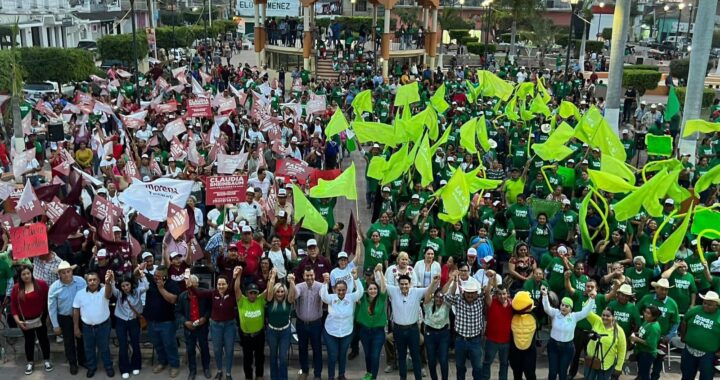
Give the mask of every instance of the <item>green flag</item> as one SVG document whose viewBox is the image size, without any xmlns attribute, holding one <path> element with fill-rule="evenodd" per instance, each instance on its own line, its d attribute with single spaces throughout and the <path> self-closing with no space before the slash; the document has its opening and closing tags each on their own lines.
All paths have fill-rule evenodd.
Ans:
<svg viewBox="0 0 720 380">
<path fill-rule="evenodd" d="M 516 92 L 515 96 L 521 100 L 525 101 L 527 96 L 528 95 L 532 95 L 533 93 L 535 88 L 535 84 L 532 82 L 525 82 L 518 84 L 516 87 Z"/>
<path fill-rule="evenodd" d="M 327 221 L 323 217 L 305 196 L 302 190 L 292 183 L 293 197 L 293 206 L 295 211 L 293 219 L 296 224 L 303 218 L 303 227 L 322 235 L 326 234 L 328 229 Z"/>
<path fill-rule="evenodd" d="M 645 137 L 645 141 L 647 148 L 648 155 L 655 155 L 668 157 L 672 156 L 673 148 L 673 140 L 672 136 L 664 135 L 654 135 L 648 133 Z"/>
<path fill-rule="evenodd" d="M 516 121 L 520 118 L 519 117 L 516 111 L 517 105 L 517 97 L 513 97 L 506 105 L 505 108 L 504 113 L 507 118 L 512 121 Z M 500 104 L 500 102 L 497 103 Z"/>
<path fill-rule="evenodd" d="M 575 171 L 571 168 L 563 166 L 558 166 L 557 174 L 561 177 L 563 187 L 570 187 L 574 186 L 575 182 Z"/>
<path fill-rule="evenodd" d="M 406 159 L 408 155 L 408 143 L 404 143 L 402 147 L 391 156 L 387 163 L 387 169 L 381 183 L 386 184 L 395 180 L 403 174 L 405 170 L 405 165 Z"/>
<path fill-rule="evenodd" d="M 614 205 L 615 216 L 618 221 L 623 221 L 636 216 L 644 206 L 647 213 L 654 217 L 658 217 L 662 215 L 662 207 L 658 202 L 658 188 L 663 188 L 662 183 L 668 179 L 669 173 L 663 169 L 647 182 Z"/>
<path fill-rule="evenodd" d="M 713 168 L 709 171 L 703 175 L 699 177 L 699 178 L 695 185 L 694 189 L 695 193 L 699 195 L 701 193 L 711 186 L 711 185 L 720 183 L 720 165 Z"/>
<path fill-rule="evenodd" d="M 435 108 L 438 113 L 443 113 L 450 107 L 448 103 L 444 100 L 446 91 L 444 82 L 435 92 L 430 99 L 431 105 Z"/>
<path fill-rule="evenodd" d="M 707 229 L 720 230 L 720 213 L 709 209 L 694 212 L 691 229 L 691 233 L 698 236 L 702 231 Z M 720 234 L 716 233 L 707 233 L 703 236 L 710 239 L 716 239 L 720 238 Z"/>
<path fill-rule="evenodd" d="M 383 156 L 379 155 L 373 157 L 370 161 L 367 171 L 367 176 L 374 179 L 381 180 L 383 177 L 387 169 L 387 162 Z"/>
<path fill-rule="evenodd" d="M 636 181 L 635 175 L 625 162 L 619 160 L 609 155 L 601 155 L 601 171 L 608 173 L 613 174 L 627 181 L 631 185 L 635 185 Z"/>
<path fill-rule="evenodd" d="M 580 120 L 581 116 L 577 106 L 571 102 L 562 100 L 558 111 L 559 115 L 565 119 L 569 118 L 571 116 L 575 116 L 575 120 Z"/>
<path fill-rule="evenodd" d="M 398 145 L 395 129 L 394 126 L 377 122 L 356 121 L 352 123 L 352 127 L 360 143 L 375 142 L 391 146 L 395 146 Z"/>
<path fill-rule="evenodd" d="M 335 135 L 336 135 L 350 127 L 340 107 L 337 107 L 335 112 L 328 123 L 327 127 L 325 131 L 327 138 L 330 138 Z"/>
<path fill-rule="evenodd" d="M 562 204 L 557 201 L 546 200 L 537 198 L 532 198 L 532 206 L 531 208 L 534 218 L 537 219 L 537 217 L 540 213 L 544 213 L 548 216 L 548 220 L 551 220 L 557 212 L 559 212 L 562 208 Z"/>
<path fill-rule="evenodd" d="M 675 86 L 671 86 L 669 91 L 668 98 L 664 114 L 664 120 L 669 122 L 674 116 L 680 112 L 680 102 L 678 98 L 676 93 Z"/>
<path fill-rule="evenodd" d="M 587 213 L 590 202 L 593 193 L 588 193 L 582 201 L 580 206 L 578 219 L 579 221 L 579 226 L 581 234 L 581 241 L 583 249 L 590 252 L 594 252 L 592 241 L 587 224 Z"/>
<path fill-rule="evenodd" d="M 486 152 L 490 151 L 490 147 L 487 130 L 487 125 L 484 114 L 477 119 L 476 128 L 476 132 L 477 138 L 483 150 Z"/>
<path fill-rule="evenodd" d="M 539 93 L 542 97 L 544 101 L 546 104 L 552 100 L 551 96 L 547 90 L 544 85 L 544 80 L 542 77 L 538 77 L 537 82 L 537 86 L 536 86 Z"/>
<path fill-rule="evenodd" d="M 317 185 L 310 189 L 310 196 L 314 198 L 331 198 L 341 196 L 343 196 L 350 200 L 357 200 L 356 169 L 353 161 L 350 167 L 344 170 L 342 174 L 332 180 L 319 179 Z"/>
<path fill-rule="evenodd" d="M 394 103 L 395 106 L 399 106 L 403 105 L 410 104 L 420 101 L 420 98 L 418 88 L 418 81 L 412 82 L 412 83 L 398 87 L 396 91 L 396 95 Z"/>
<path fill-rule="evenodd" d="M 493 97 L 497 97 L 506 102 L 511 96 L 514 90 L 513 85 L 500 78 L 493 73 L 485 70 L 479 70 L 478 72 L 479 88 L 483 96 Z"/>
<path fill-rule="evenodd" d="M 477 118 L 473 118 L 464 123 L 460 128 L 460 142 L 461 146 L 465 148 L 468 152 L 473 154 L 477 153 L 476 142 L 476 130 Z"/>
<path fill-rule="evenodd" d="M 574 129 L 566 123 L 564 122 L 551 133 L 547 141 L 543 143 L 532 144 L 532 148 L 539 157 L 547 161 L 561 161 L 574 152 L 564 144 L 573 136 Z"/>
<path fill-rule="evenodd" d="M 373 111 L 373 105 L 372 94 L 371 90 L 366 90 L 361 92 L 356 95 L 352 102 L 352 106 L 356 115 L 359 117 L 363 112 L 367 112 L 372 113 Z"/>
<path fill-rule="evenodd" d="M 549 108 L 540 95 L 538 95 L 531 101 L 530 108 L 530 112 L 531 112 L 535 114 L 542 114 L 546 116 L 550 116 L 551 112 Z"/>
<path fill-rule="evenodd" d="M 441 137 L 431 146 L 431 157 L 439 147 L 447 142 L 452 131 L 452 127 L 448 126 Z"/>
<path fill-rule="evenodd" d="M 588 169 L 588 175 L 591 180 L 599 189 L 613 193 L 624 193 L 636 190 L 637 188 L 628 183 L 624 179 L 613 174 L 595 170 Z"/>
<path fill-rule="evenodd" d="M 692 204 L 683 220 L 682 224 L 663 242 L 661 246 L 654 250 L 655 263 L 667 263 L 674 260 L 677 252 L 681 245 L 686 235 L 692 212 Z M 661 233 L 661 229 L 659 227 L 655 234 L 657 235 Z"/>
<path fill-rule="evenodd" d="M 609 124 L 609 123 L 595 106 L 592 106 L 580 120 L 575 129 L 575 137 L 586 143 L 593 148 L 598 148 L 604 154 L 611 155 L 621 161 L 626 161 L 626 152 L 617 134 L 614 133 Z"/>
<path fill-rule="evenodd" d="M 442 199 L 445 213 L 438 214 L 438 218 L 448 223 L 455 223 L 461 220 L 467 213 L 470 200 L 470 196 L 465 174 L 461 169 L 457 169 L 452 176 L 446 185 L 439 190 L 439 195 Z"/>
<path fill-rule="evenodd" d="M 720 131 L 720 123 L 714 123 L 707 121 L 699 119 L 693 120 L 688 120 L 685 125 L 683 133 L 683 137 L 687 137 L 697 132 L 704 133 L 712 133 Z"/>
<path fill-rule="evenodd" d="M 429 136 L 426 134 L 421 141 L 415 161 L 415 167 L 418 172 L 421 176 L 421 185 L 425 187 L 430 184 L 433 180 L 432 161 L 432 155 L 429 144 Z"/>
</svg>

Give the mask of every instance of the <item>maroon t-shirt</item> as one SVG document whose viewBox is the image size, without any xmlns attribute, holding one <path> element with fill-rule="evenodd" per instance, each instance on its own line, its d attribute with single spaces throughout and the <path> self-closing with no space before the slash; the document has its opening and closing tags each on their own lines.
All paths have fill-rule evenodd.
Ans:
<svg viewBox="0 0 720 380">
<path fill-rule="evenodd" d="M 178 266 L 170 265 L 168 269 L 168 275 L 170 280 L 176 282 L 181 292 L 185 291 L 186 287 L 184 274 L 185 270 L 189 268 L 189 265 L 184 261 Z"/>
</svg>

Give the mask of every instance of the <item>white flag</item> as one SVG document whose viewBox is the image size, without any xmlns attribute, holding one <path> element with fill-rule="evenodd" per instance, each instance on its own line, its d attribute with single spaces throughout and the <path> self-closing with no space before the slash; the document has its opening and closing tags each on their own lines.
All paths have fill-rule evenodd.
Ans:
<svg viewBox="0 0 720 380">
<path fill-rule="evenodd" d="M 168 211 L 168 204 L 171 202 L 180 207 L 184 208 L 193 186 L 193 181 L 177 180 L 165 178 L 161 178 L 154 181 L 146 183 L 135 181 L 124 191 L 120 195 L 120 201 L 126 205 L 137 210 L 142 210 L 143 215 L 152 220 L 159 221 L 165 221 Z"/>
</svg>

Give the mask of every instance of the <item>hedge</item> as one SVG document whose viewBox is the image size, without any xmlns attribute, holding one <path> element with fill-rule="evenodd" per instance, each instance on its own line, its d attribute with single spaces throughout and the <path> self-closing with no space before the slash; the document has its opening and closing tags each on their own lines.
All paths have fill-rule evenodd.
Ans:
<svg viewBox="0 0 720 380">
<path fill-rule="evenodd" d="M 485 46 L 487 46 L 483 43 L 475 42 L 474 43 L 470 43 L 466 44 L 468 52 L 473 54 L 480 55 L 484 55 L 485 51 Z M 497 46 L 493 44 L 488 44 L 487 47 L 487 51 L 489 54 L 493 54 L 497 51 Z"/>
<path fill-rule="evenodd" d="M 467 29 L 450 29 L 452 30 L 448 30 L 449 35 L 451 39 L 460 40 L 465 37 L 469 37 L 469 30 Z"/>
<path fill-rule="evenodd" d="M 475 43 L 479 42 L 478 38 L 474 36 L 465 36 L 461 38 L 459 42 L 460 44 L 466 46 L 470 43 Z"/>
<path fill-rule="evenodd" d="M 605 45 L 603 41 L 594 41 L 586 40 L 586 44 L 585 48 L 587 53 L 602 53 L 603 50 Z M 581 41 L 577 40 L 575 40 L 576 49 L 580 49 Z"/>
<path fill-rule="evenodd" d="M 654 65 L 634 64 L 636 65 L 626 65 L 624 66 L 624 70 L 648 70 L 659 71 L 659 66 L 655 65 Z"/>
<path fill-rule="evenodd" d="M 713 102 L 716 97 L 716 93 L 714 89 L 708 88 L 703 88 L 702 108 L 706 108 L 711 106 Z M 685 87 L 676 87 L 676 93 L 680 102 L 683 107 L 684 105 L 687 88 Z"/>
<path fill-rule="evenodd" d="M 609 41 L 612 37 L 612 28 L 604 28 L 601 33 L 602 34 L 602 38 Z"/>
<path fill-rule="evenodd" d="M 12 66 L 11 62 L 15 59 L 15 60 L 20 61 L 20 54 L 18 50 L 3 49 L 5 50 L 0 50 L 0 92 L 7 93 L 11 92 L 12 87 L 11 80 L 11 74 Z M 22 77 L 25 77 L 27 73 L 21 68 L 20 69 L 23 73 Z"/>
<path fill-rule="evenodd" d="M 93 55 L 91 52 L 81 49 L 47 48 L 35 47 L 19 49 L 20 55 L 20 63 L 27 75 L 26 80 L 30 82 L 38 82 L 49 81 L 61 83 L 67 83 L 87 80 L 91 75 L 96 73 L 96 68 Z"/>
<path fill-rule="evenodd" d="M 690 63 L 689 59 L 677 59 L 671 61 L 669 66 L 670 70 L 670 74 L 675 78 L 680 79 L 687 81 L 689 70 Z"/>
<path fill-rule="evenodd" d="M 121 34 L 119 35 L 107 35 L 100 38 L 97 43 L 99 53 L 102 60 L 117 60 L 125 62 L 130 67 L 134 59 L 132 44 L 132 34 Z M 148 46 L 146 37 L 143 31 L 137 33 L 137 38 L 136 42 L 137 46 L 137 56 L 139 60 L 143 59 L 148 53 Z"/>
<path fill-rule="evenodd" d="M 649 70 L 623 70 L 623 87 L 634 87 L 642 96 L 648 90 L 656 89 L 657 87 L 662 75 L 659 71 Z"/>
</svg>

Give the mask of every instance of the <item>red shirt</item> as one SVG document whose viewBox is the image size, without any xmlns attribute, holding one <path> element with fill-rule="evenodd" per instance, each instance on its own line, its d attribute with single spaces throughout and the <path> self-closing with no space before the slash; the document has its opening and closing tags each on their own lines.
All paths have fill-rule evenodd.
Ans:
<svg viewBox="0 0 720 380">
<path fill-rule="evenodd" d="M 488 310 L 486 333 L 486 338 L 491 342 L 499 344 L 509 343 L 511 338 L 512 305 L 509 299 L 507 306 L 503 306 L 498 299 L 494 298 Z"/>
<path fill-rule="evenodd" d="M 275 232 L 280 239 L 281 243 L 281 247 L 284 249 L 288 248 L 294 236 L 294 228 L 288 224 L 283 227 L 276 227 Z"/>
<path fill-rule="evenodd" d="M 47 309 L 49 287 L 45 281 L 37 279 L 36 281 L 38 285 L 35 290 L 29 293 L 25 293 L 23 300 L 19 299 L 20 287 L 25 285 L 21 283 L 15 283 L 11 292 L 11 313 L 20 317 L 21 320 L 26 320 L 38 317 L 46 313 Z"/>
<path fill-rule="evenodd" d="M 261 245 L 255 241 L 253 239 L 248 246 L 243 242 L 241 241 L 237 243 L 238 251 L 238 255 L 241 257 L 245 257 L 246 266 L 243 271 L 243 273 L 253 274 L 257 271 L 259 260 L 262 255 L 263 251 Z"/>
</svg>

